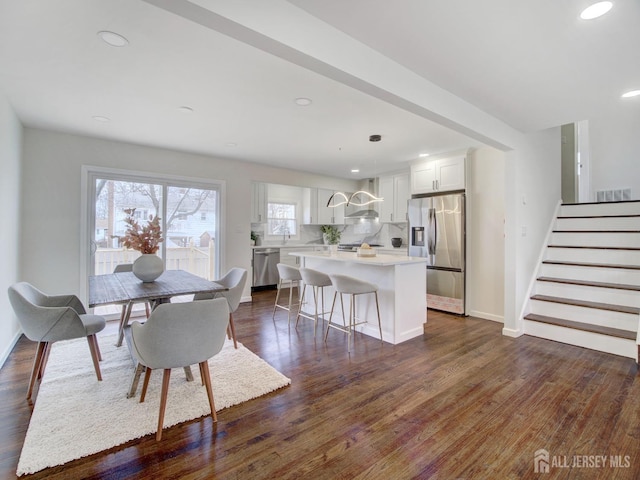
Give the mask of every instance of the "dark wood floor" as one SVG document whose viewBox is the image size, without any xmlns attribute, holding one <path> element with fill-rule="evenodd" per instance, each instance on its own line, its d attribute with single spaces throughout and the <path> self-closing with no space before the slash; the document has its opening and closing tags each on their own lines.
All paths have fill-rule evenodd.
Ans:
<svg viewBox="0 0 640 480">
<path fill-rule="evenodd" d="M 461 318 L 430 311 L 425 335 L 394 347 L 360 335 L 349 356 L 343 333 L 331 330 L 327 344 L 313 336 L 311 321 L 289 331 L 284 310 L 271 320 L 272 292 L 260 292 L 252 305 L 243 304 L 235 315 L 238 338 L 249 348 L 292 379 L 291 387 L 219 412 L 216 426 L 209 417 L 166 429 L 160 443 L 152 435 L 96 455 L 26 477 L 41 479 L 113 479 L 130 478 L 169 479 L 240 478 L 386 479 L 433 478 L 443 479 L 602 478 L 640 479 L 640 378 L 636 364 L 632 360 L 525 336 L 515 339 L 501 336 L 501 324 L 472 318 Z M 0 372 L 0 479 L 13 478 L 31 412 L 24 398 L 34 345 L 22 338 Z M 552 461 L 571 463 L 574 455 L 607 456 L 606 468 L 552 467 L 550 475 L 534 474 L 534 451 L 548 449 Z M 620 456 L 627 468 L 610 468 L 610 456 Z"/>
</svg>

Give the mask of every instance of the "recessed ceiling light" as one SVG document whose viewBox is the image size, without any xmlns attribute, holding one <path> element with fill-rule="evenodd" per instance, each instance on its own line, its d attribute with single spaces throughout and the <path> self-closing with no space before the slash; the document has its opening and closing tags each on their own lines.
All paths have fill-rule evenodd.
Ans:
<svg viewBox="0 0 640 480">
<path fill-rule="evenodd" d="M 192 107 L 186 106 L 181 106 L 177 109 L 183 113 L 188 113 L 186 114 L 193 113 L 193 111 L 194 111 Z"/>
<path fill-rule="evenodd" d="M 312 100 L 308 98 L 304 97 L 299 97 L 294 100 L 297 105 L 302 106 L 308 106 L 312 104 Z"/>
<path fill-rule="evenodd" d="M 351 169 L 351 173 L 358 173 L 361 171 L 358 169 Z"/>
<path fill-rule="evenodd" d="M 622 96 L 622 98 L 629 98 L 633 97 L 640 96 L 640 90 L 634 90 L 624 93 Z"/>
<path fill-rule="evenodd" d="M 99 31 L 97 34 L 104 42 L 111 46 L 118 47 L 122 47 L 128 45 L 128 40 L 123 36 L 114 32 L 108 31 Z"/>
<path fill-rule="evenodd" d="M 95 121 L 102 122 L 109 122 L 110 120 L 110 118 L 103 116 L 96 115 L 92 117 Z"/>
<path fill-rule="evenodd" d="M 231 142 L 229 142 L 225 144 L 226 147 L 233 148 L 237 147 L 237 143 Z"/>
<path fill-rule="evenodd" d="M 604 1 L 593 4 L 585 9 L 581 12 L 580 17 L 585 20 L 589 20 L 597 18 L 605 14 L 612 8 L 613 4 L 611 1 Z"/>
<path fill-rule="evenodd" d="M 423 153 L 419 154 L 419 157 L 423 158 L 426 157 L 427 157 L 431 154 L 427 153 Z"/>
</svg>

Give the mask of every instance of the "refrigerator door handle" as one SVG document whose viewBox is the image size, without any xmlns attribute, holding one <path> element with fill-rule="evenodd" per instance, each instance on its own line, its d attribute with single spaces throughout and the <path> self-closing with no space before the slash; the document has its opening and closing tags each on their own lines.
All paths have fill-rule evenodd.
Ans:
<svg viewBox="0 0 640 480">
<path fill-rule="evenodd" d="M 428 211 L 428 224 L 429 228 L 428 243 L 428 255 L 435 255 L 436 251 L 437 237 L 437 230 L 436 213 L 435 208 L 430 208 Z"/>
</svg>

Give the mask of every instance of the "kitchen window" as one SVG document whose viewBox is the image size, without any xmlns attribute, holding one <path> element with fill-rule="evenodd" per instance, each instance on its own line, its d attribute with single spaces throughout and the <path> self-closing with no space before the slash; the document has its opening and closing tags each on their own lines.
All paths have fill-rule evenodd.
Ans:
<svg viewBox="0 0 640 480">
<path fill-rule="evenodd" d="M 267 235 L 274 236 L 286 236 L 290 238 L 298 235 L 298 221 L 297 217 L 298 207 L 297 203 L 281 202 L 269 202 L 267 206 Z"/>
</svg>

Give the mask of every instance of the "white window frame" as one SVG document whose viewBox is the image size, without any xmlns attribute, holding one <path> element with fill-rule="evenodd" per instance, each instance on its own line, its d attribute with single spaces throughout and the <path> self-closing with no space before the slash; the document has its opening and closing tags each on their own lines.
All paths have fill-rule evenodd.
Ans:
<svg viewBox="0 0 640 480">
<path fill-rule="evenodd" d="M 216 238 L 215 246 L 216 264 L 216 277 L 220 277 L 220 272 L 226 271 L 225 259 L 226 255 L 225 236 L 222 232 L 223 227 L 226 223 L 226 182 L 221 180 L 206 179 L 119 169 L 87 165 L 82 165 L 81 170 L 81 196 L 80 205 L 81 209 L 80 230 L 80 292 L 81 298 L 88 303 L 88 280 L 91 269 L 90 264 L 90 243 L 92 238 L 89 233 L 95 231 L 94 217 L 95 207 L 95 178 L 101 178 L 144 183 L 161 184 L 165 188 L 169 186 L 179 187 L 181 186 L 217 190 L 219 194 Z M 162 250 L 161 257 L 166 258 L 166 245 L 163 241 L 161 245 Z M 166 211 L 166 195 L 163 195 L 163 211 Z"/>
<path fill-rule="evenodd" d="M 290 235 L 287 239 L 300 240 L 301 219 L 300 217 L 301 213 L 300 202 L 290 199 L 284 200 L 269 198 L 267 201 L 267 217 L 266 228 L 266 238 L 270 240 L 274 240 L 282 238 L 282 234 L 271 234 L 268 230 L 269 221 L 271 217 L 268 216 L 269 212 L 268 204 L 272 204 L 293 205 L 295 210 L 295 216 L 294 220 L 296 224 L 296 233 Z"/>
</svg>

